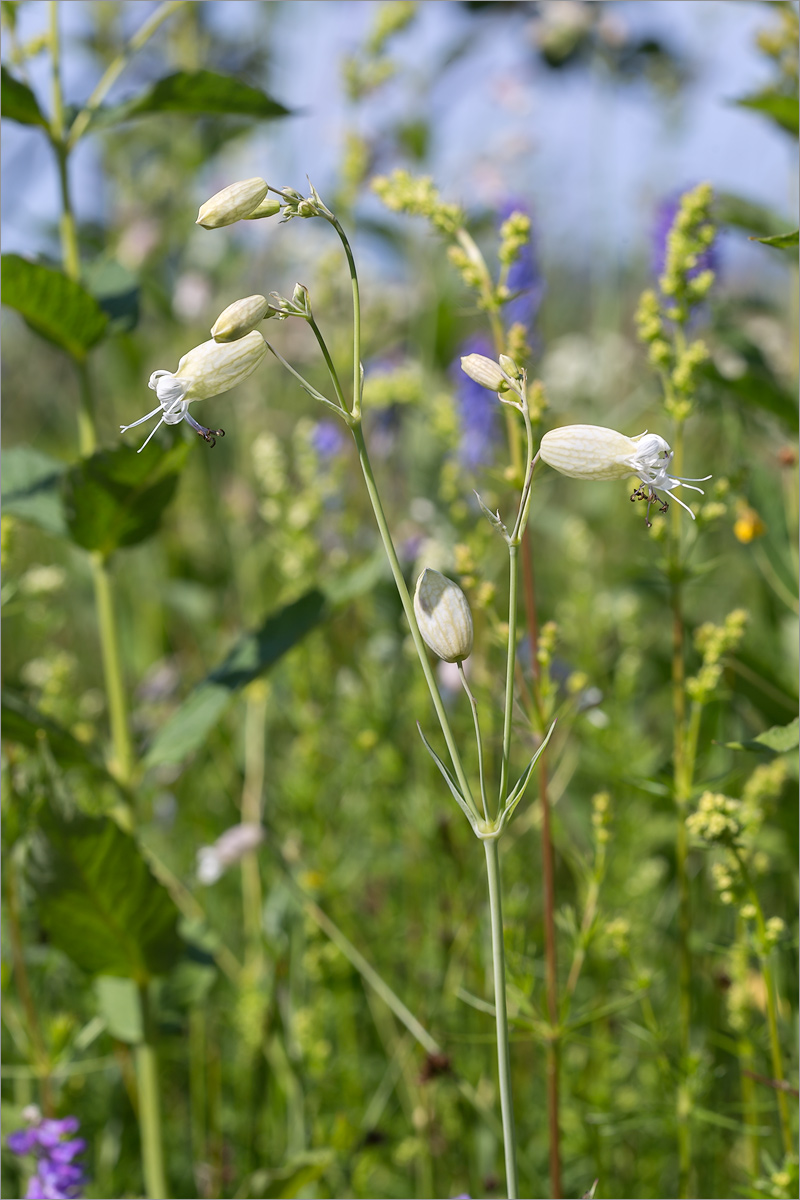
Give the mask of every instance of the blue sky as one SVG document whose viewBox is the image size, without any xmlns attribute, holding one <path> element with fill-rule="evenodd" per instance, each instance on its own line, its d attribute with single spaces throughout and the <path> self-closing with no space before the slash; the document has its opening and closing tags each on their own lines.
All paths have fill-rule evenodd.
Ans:
<svg viewBox="0 0 800 1200">
<path fill-rule="evenodd" d="M 761 117 L 730 103 L 736 97 L 766 84 L 771 66 L 754 45 L 755 30 L 770 23 L 769 5 L 739 0 L 642 0 L 608 4 L 605 9 L 632 32 L 655 34 L 686 58 L 692 77 L 678 105 L 666 106 L 647 84 L 613 85 L 596 71 L 552 72 L 537 63 L 530 49 L 530 9 L 485 11 L 478 23 L 452 0 L 426 0 L 413 25 L 396 39 L 393 50 L 405 69 L 358 117 L 364 129 L 378 129 L 414 101 L 434 122 L 431 170 L 447 196 L 482 208 L 509 194 L 525 197 L 535 212 L 539 245 L 544 259 L 598 257 L 613 262 L 644 248 L 658 198 L 703 179 L 791 215 L 796 205 L 796 151 L 790 139 Z M 371 0 L 299 0 L 271 5 L 266 15 L 259 0 L 207 0 L 207 19 L 230 36 L 270 38 L 273 64 L 269 89 L 299 115 L 264 127 L 233 149 L 212 177 L 228 179 L 261 173 L 279 184 L 301 185 L 307 171 L 323 193 L 333 182 L 346 126 L 353 118 L 340 88 L 340 58 L 360 44 L 377 8 Z M 56 182 L 50 154 L 42 136 L 6 121 L 2 146 L 4 249 L 33 254 L 43 246 L 43 226 L 57 216 Z M 87 2 L 62 4 L 66 46 L 65 87 L 69 99 L 84 99 L 98 77 L 97 67 L 69 36 L 86 21 Z M 102 219 L 106 202 L 94 149 L 88 142 L 75 157 L 73 180 L 79 215 Z M 763 250 L 729 238 L 726 267 L 735 274 L 770 271 Z M 23 39 L 43 27 L 48 15 L 44 0 L 33 0 L 21 9 Z M 479 29 L 475 44 L 461 60 L 436 76 L 437 62 L 462 36 Z M 43 56 L 32 64 L 31 77 L 43 104 L 48 102 L 47 65 Z M 126 4 L 126 23 L 134 30 L 154 5 L 137 0 Z M 132 84 L 122 77 L 115 96 L 128 95 Z M 198 180 L 198 201 L 204 198 L 209 180 Z"/>
</svg>

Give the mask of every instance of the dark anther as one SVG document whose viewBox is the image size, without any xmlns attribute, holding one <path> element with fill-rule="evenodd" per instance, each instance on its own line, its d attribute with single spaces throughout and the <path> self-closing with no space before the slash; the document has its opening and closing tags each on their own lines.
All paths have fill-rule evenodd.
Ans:
<svg viewBox="0 0 800 1200">
<path fill-rule="evenodd" d="M 225 432 L 221 429 L 201 429 L 198 430 L 199 435 L 208 443 L 211 448 L 215 447 L 217 437 L 225 437 Z"/>
</svg>

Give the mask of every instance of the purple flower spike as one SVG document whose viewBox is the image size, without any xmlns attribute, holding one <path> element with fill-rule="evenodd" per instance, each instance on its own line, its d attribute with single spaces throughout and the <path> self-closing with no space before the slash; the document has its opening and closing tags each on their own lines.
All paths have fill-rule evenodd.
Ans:
<svg viewBox="0 0 800 1200">
<path fill-rule="evenodd" d="M 503 309 L 504 318 L 509 323 L 520 323 L 527 329 L 531 328 L 535 320 L 545 292 L 545 284 L 538 267 L 532 230 L 530 239 L 521 247 L 515 260 L 510 267 L 507 279 L 507 285 L 514 298 L 506 303 Z M 500 224 L 516 211 L 531 217 L 530 209 L 525 203 L 509 199 L 501 204 L 499 214 Z"/>
<path fill-rule="evenodd" d="M 79 1130 L 79 1121 L 75 1116 L 69 1116 L 59 1120 L 42 1118 L 38 1109 L 32 1107 L 23 1114 L 30 1123 L 29 1128 L 13 1132 L 7 1139 L 7 1146 L 15 1153 L 21 1155 L 37 1154 L 36 1169 L 27 1184 L 26 1200 L 77 1200 L 81 1196 L 85 1179 L 83 1168 L 71 1161 L 87 1147 L 83 1138 L 68 1139 L 68 1135 Z"/>
<path fill-rule="evenodd" d="M 461 370 L 460 357 L 474 353 L 494 358 L 495 354 L 492 344 L 487 338 L 478 336 L 463 343 L 450 369 L 450 373 L 456 388 L 456 398 L 460 416 L 461 436 L 458 452 L 459 461 L 468 469 L 476 469 L 480 464 L 489 462 L 496 437 L 496 429 L 498 404 L 496 396 L 471 379 Z"/>
</svg>

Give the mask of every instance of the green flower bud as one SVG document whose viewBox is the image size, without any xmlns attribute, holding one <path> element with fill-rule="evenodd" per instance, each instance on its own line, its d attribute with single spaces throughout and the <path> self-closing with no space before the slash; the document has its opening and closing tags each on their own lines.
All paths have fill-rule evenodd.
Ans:
<svg viewBox="0 0 800 1200">
<path fill-rule="evenodd" d="M 280 203 L 277 198 L 266 196 L 262 202 L 252 211 L 243 218 L 246 220 L 256 220 L 270 217 L 275 215 L 280 212 Z"/>
<path fill-rule="evenodd" d="M 259 206 L 267 195 L 268 184 L 258 176 L 250 179 L 233 183 L 214 195 L 200 207 L 196 223 L 206 228 L 211 229 L 227 226 L 247 217 Z"/>
<path fill-rule="evenodd" d="M 238 340 L 247 334 L 269 315 L 269 302 L 264 296 L 256 294 L 239 300 L 228 306 L 218 317 L 210 331 L 213 339 L 217 342 L 230 342 Z"/>
<path fill-rule="evenodd" d="M 427 567 L 418 578 L 414 598 L 414 610 L 422 637 L 428 646 L 443 660 L 450 663 L 463 661 L 471 653 L 473 645 L 473 623 L 469 604 L 463 592 L 457 584 L 437 571 Z"/>
</svg>

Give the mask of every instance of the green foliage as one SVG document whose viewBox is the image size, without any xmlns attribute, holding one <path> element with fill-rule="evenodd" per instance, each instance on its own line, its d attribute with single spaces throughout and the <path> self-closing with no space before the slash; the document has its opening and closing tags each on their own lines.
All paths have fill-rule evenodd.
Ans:
<svg viewBox="0 0 800 1200">
<path fill-rule="evenodd" d="M 164 511 L 174 496 L 188 453 L 188 443 L 178 442 L 162 453 L 137 454 L 127 447 L 121 446 L 113 450 L 99 451 L 75 464 L 65 475 L 63 489 L 65 514 L 70 535 L 77 544 L 106 558 L 116 549 L 135 545 L 152 536 L 159 527 Z"/>
<path fill-rule="evenodd" d="M 755 240 L 772 247 L 789 250 L 797 248 L 800 243 L 800 231 L 796 230 L 791 232 L 787 233 L 755 238 Z"/>
<path fill-rule="evenodd" d="M 228 115 L 247 116 L 263 120 L 289 116 L 290 110 L 263 91 L 238 79 L 207 70 L 177 72 L 155 82 L 139 95 L 115 107 L 101 110 L 93 120 L 104 127 L 142 116 L 164 113 L 178 113 L 188 115 Z"/>
<path fill-rule="evenodd" d="M 28 703 L 24 698 L 9 688 L 4 688 L 2 695 L 2 718 L 4 739 L 34 749 L 45 743 L 56 761 L 63 767 L 78 765 L 106 773 L 93 748 L 80 742 L 60 725 Z"/>
<path fill-rule="evenodd" d="M 326 597 L 316 589 L 268 617 L 256 631 L 243 635 L 234 646 L 221 665 L 213 670 L 162 728 L 148 752 L 147 766 L 181 762 L 201 746 L 236 692 L 264 674 L 317 625 L 323 617 Z"/>
<path fill-rule="evenodd" d="M 4 65 L 0 69 L 2 77 L 0 95 L 0 102 L 3 117 L 24 124 L 49 128 L 48 120 L 42 112 L 34 95 L 30 88 L 11 74 Z"/>
<path fill-rule="evenodd" d="M 2 255 L 2 303 L 17 310 L 37 333 L 61 348 L 79 362 L 84 362 L 88 352 L 106 333 L 107 317 L 94 297 L 80 284 L 70 279 L 61 271 L 33 262 L 15 254 Z"/>
<path fill-rule="evenodd" d="M 134 839 L 108 817 L 66 816 L 48 804 L 39 815 L 38 827 L 30 845 L 27 873 L 37 901 L 39 916 L 54 945 L 65 952 L 80 968 L 92 974 L 120 976 L 141 984 L 169 969 L 181 951 L 181 943 L 177 933 L 177 910 L 164 887 L 156 882 Z"/>
<path fill-rule="evenodd" d="M 739 105 L 753 110 L 766 116 L 781 128 L 796 137 L 800 129 L 798 111 L 798 96 L 787 95 L 771 88 L 737 99 L 735 103 Z"/>
<path fill-rule="evenodd" d="M 61 481 L 67 465 L 31 446 L 16 446 L 5 451 L 3 456 L 2 491 L 3 510 L 6 516 L 14 516 L 37 525 L 47 532 L 62 537 L 67 531 L 60 491 Z"/>
</svg>

